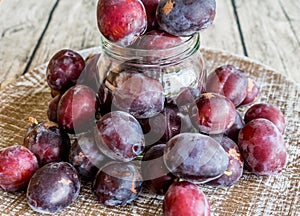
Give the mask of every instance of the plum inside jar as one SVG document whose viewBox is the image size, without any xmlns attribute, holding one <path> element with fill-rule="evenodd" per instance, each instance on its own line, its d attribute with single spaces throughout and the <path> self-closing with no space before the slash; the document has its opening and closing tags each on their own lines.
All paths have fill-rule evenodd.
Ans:
<svg viewBox="0 0 300 216">
<path fill-rule="evenodd" d="M 189 37 L 176 38 L 165 33 L 161 33 L 157 32 L 145 35 L 136 41 L 136 43 L 129 47 L 123 47 L 111 42 L 102 36 L 102 53 L 98 61 L 98 70 L 101 83 L 102 81 L 101 91 L 98 92 L 101 104 L 106 107 L 110 106 L 110 111 L 115 110 L 121 110 L 132 114 L 135 118 L 140 119 L 150 118 L 159 114 L 164 108 L 164 102 L 167 100 L 174 100 L 182 91 L 188 87 L 203 89 L 205 85 L 206 73 L 202 56 L 199 50 L 200 42 L 200 38 L 199 33 Z M 170 45 L 170 38 L 173 39 Z"/>
</svg>

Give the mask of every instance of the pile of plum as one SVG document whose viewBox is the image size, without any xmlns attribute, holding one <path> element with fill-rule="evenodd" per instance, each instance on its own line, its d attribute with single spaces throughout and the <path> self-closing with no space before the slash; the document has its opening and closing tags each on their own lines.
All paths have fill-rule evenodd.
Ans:
<svg viewBox="0 0 300 216">
<path fill-rule="evenodd" d="M 203 184 L 214 186 L 232 186 L 240 179 L 245 169 L 257 175 L 273 175 L 282 171 L 286 164 L 287 152 L 283 136 L 285 125 L 285 120 L 281 110 L 271 104 L 255 103 L 260 93 L 258 84 L 242 70 L 232 65 L 223 65 L 208 74 L 205 89 L 186 86 L 174 97 L 170 98 L 165 96 L 162 86 L 156 80 L 141 73 L 125 73 L 119 78 L 117 87 L 111 90 L 99 81 L 98 66 L 99 54 L 90 55 L 85 61 L 76 51 L 64 49 L 56 53 L 49 62 L 46 73 L 47 82 L 51 90 L 52 99 L 49 103 L 47 114 L 48 120 L 38 122 L 35 118 L 30 119 L 32 124 L 25 133 L 23 145 L 15 145 L 0 149 L 0 187 L 8 192 L 26 189 L 27 202 L 32 209 L 41 213 L 54 213 L 67 207 L 78 197 L 82 182 L 92 181 L 91 191 L 100 203 L 107 206 L 115 206 L 128 204 L 137 198 L 143 188 L 148 188 L 149 192 L 164 196 L 163 209 L 165 215 L 210 215 L 210 202 L 198 185 Z M 211 0 L 190 1 L 186 0 L 99 0 L 97 11 L 98 26 L 101 33 L 110 40 L 123 46 L 132 46 L 138 41 L 144 48 L 155 47 L 158 41 L 160 48 L 169 42 L 159 36 L 168 34 L 175 42 L 177 37 L 193 35 L 211 24 L 215 14 L 215 2 Z M 153 37 L 154 43 L 148 40 L 141 43 L 139 38 L 145 33 L 153 30 L 160 33 Z M 244 116 L 239 112 L 239 108 L 248 106 Z"/>
</svg>

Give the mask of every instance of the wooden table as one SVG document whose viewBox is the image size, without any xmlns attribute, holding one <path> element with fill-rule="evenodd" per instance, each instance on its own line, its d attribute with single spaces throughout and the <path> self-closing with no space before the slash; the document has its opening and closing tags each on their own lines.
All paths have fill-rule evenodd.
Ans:
<svg viewBox="0 0 300 216">
<path fill-rule="evenodd" d="M 20 0 L 0 0 L 0 85 L 1 89 L 35 67 L 47 61 L 54 53 L 63 48 L 79 50 L 99 45 L 99 32 L 96 25 L 95 10 L 96 0 L 45 0 L 41 1 L 31 0 L 24 1 Z M 299 13 L 300 5 L 299 0 L 217 0 L 217 14 L 213 26 L 202 32 L 202 46 L 217 49 L 225 50 L 231 53 L 247 56 L 264 64 L 285 75 L 297 83 L 300 83 L 300 17 Z"/>
</svg>

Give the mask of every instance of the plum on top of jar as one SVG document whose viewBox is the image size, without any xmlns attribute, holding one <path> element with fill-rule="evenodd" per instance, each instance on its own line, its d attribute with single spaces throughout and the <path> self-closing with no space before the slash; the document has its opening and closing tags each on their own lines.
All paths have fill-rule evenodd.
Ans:
<svg viewBox="0 0 300 216">
<path fill-rule="evenodd" d="M 139 36 L 145 32 L 147 27 L 147 17 L 144 5 L 140 0 L 133 0 L 129 1 L 125 0 L 99 0 L 97 7 L 97 21 L 98 27 L 100 31 L 105 37 L 114 42 L 122 46 L 127 46 L 133 43 L 137 38 Z"/>
<path fill-rule="evenodd" d="M 210 26 L 215 18 L 216 8 L 216 4 L 215 0 L 199 0 L 195 1 L 179 0 L 161 0 L 158 4 L 156 17 L 160 28 L 169 33 L 178 36 L 189 36 L 197 32 Z"/>
</svg>

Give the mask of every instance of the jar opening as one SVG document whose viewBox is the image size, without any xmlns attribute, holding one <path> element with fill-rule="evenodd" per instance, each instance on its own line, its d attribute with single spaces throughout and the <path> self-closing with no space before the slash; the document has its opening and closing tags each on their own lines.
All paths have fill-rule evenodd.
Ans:
<svg viewBox="0 0 300 216">
<path fill-rule="evenodd" d="M 137 64 L 149 65 L 151 68 L 151 65 L 160 65 L 171 64 L 177 62 L 182 61 L 190 56 L 198 50 L 200 46 L 200 34 L 196 34 L 189 37 L 181 37 L 181 41 L 173 46 L 161 49 L 145 49 L 137 47 L 123 47 L 106 39 L 104 36 L 101 36 L 101 46 L 104 52 L 114 59 L 122 61 L 134 60 Z"/>
</svg>

